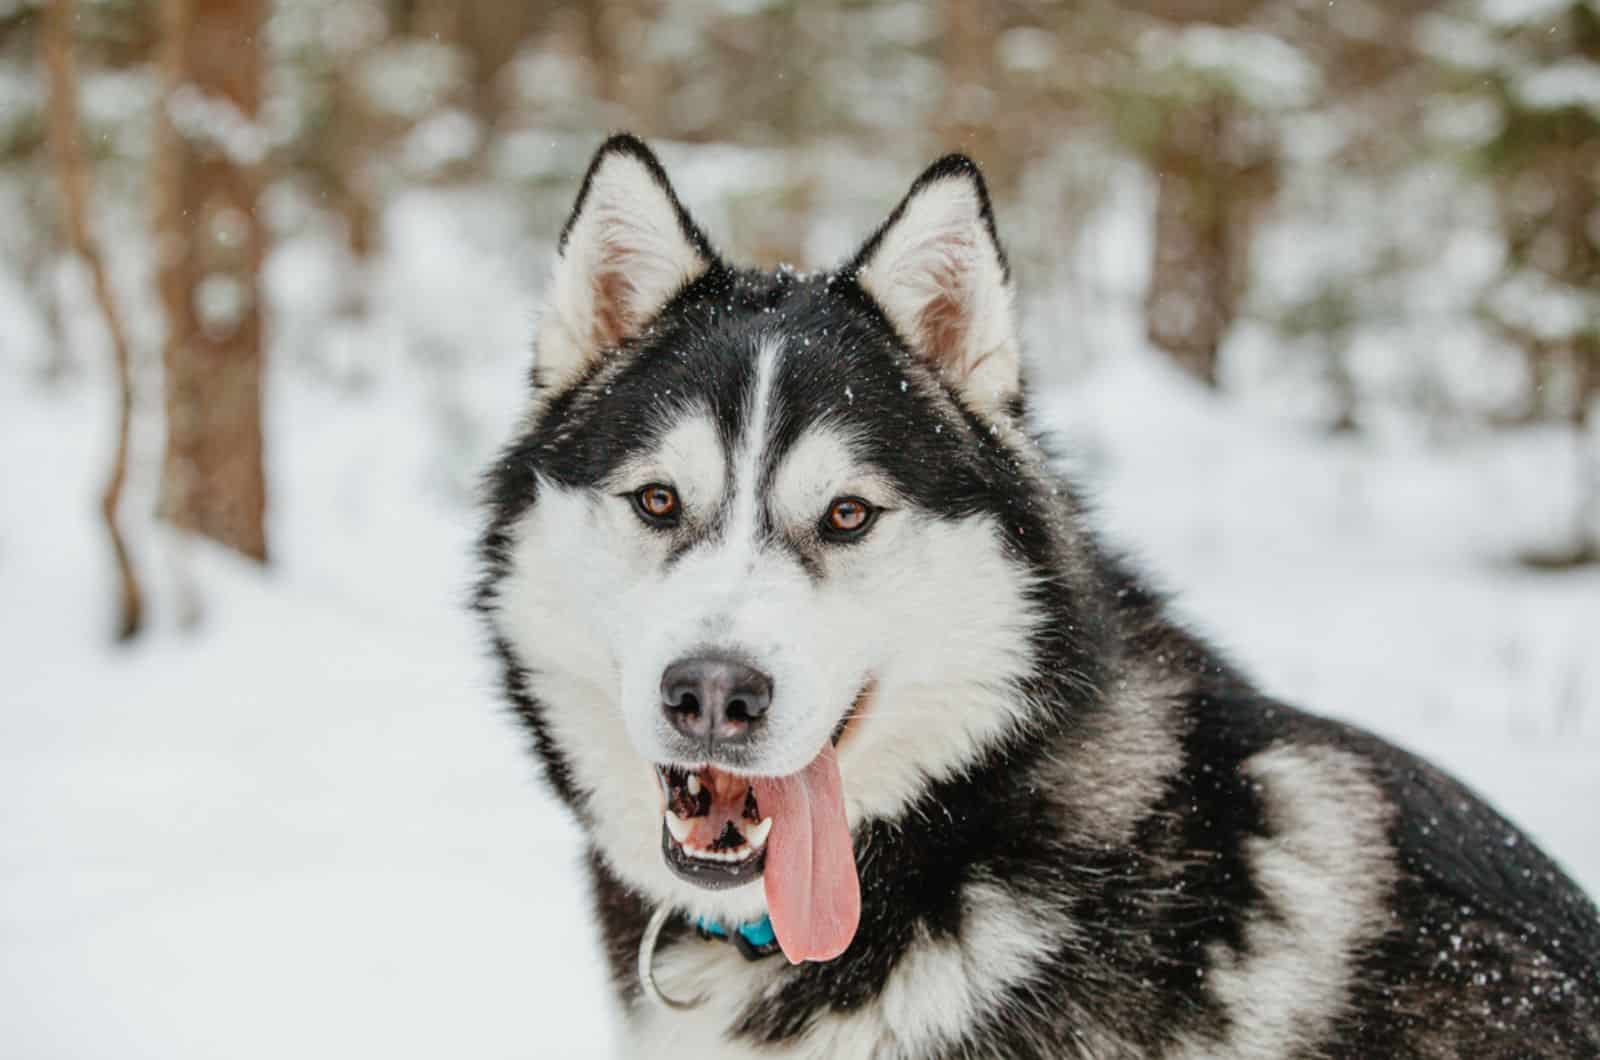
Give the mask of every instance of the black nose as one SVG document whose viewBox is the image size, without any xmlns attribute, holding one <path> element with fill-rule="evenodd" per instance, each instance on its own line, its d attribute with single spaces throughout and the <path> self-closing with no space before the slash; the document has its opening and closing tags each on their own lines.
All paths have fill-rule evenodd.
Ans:
<svg viewBox="0 0 1600 1060">
<path fill-rule="evenodd" d="M 661 683 L 662 705 L 668 720 L 677 731 L 697 742 L 707 745 L 745 743 L 770 706 L 773 683 L 769 676 L 742 662 L 722 657 L 706 656 L 681 659 L 665 669 Z"/>
</svg>

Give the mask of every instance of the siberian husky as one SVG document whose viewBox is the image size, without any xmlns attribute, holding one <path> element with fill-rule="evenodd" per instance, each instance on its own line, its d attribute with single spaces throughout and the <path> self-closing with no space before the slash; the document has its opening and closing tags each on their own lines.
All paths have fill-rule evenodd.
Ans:
<svg viewBox="0 0 1600 1060">
<path fill-rule="evenodd" d="M 1162 601 L 1088 529 L 1079 497 L 1051 467 L 1030 429 L 1009 272 L 980 172 L 960 155 L 935 162 L 850 261 L 818 275 L 736 268 L 717 255 L 644 143 L 622 134 L 598 149 L 559 241 L 523 426 L 491 470 L 478 606 L 547 780 L 585 829 L 596 919 L 613 974 L 626 1055 L 645 1057 L 1079 1057 L 1600 1057 L 1600 923 L 1594 906 L 1529 839 L 1446 774 L 1368 734 L 1268 699 L 1215 650 L 1168 618 Z"/>
</svg>

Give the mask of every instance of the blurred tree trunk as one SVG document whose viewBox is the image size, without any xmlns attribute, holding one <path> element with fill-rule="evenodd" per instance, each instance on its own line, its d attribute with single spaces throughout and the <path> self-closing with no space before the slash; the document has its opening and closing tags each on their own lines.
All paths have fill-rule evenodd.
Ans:
<svg viewBox="0 0 1600 1060">
<path fill-rule="evenodd" d="M 665 90 L 657 82 L 654 60 L 650 56 L 627 55 L 626 39 L 640 21 L 648 19 L 650 14 L 642 0 L 607 0 L 603 2 L 582 2 L 578 4 L 582 43 L 590 74 L 591 90 L 597 99 L 608 106 L 625 122 L 636 126 L 643 136 L 656 130 L 655 116 L 659 106 L 658 90 Z"/>
<path fill-rule="evenodd" d="M 1600 563 L 1600 429 L 1596 428 L 1594 412 L 1600 404 L 1600 330 L 1579 332 L 1559 343 L 1559 352 L 1553 359 L 1548 345 L 1535 341 L 1530 344 L 1530 356 L 1536 363 L 1556 361 L 1566 368 L 1567 390 L 1565 417 L 1571 432 L 1573 448 L 1574 498 L 1570 540 L 1557 566 L 1575 566 Z M 1593 277 L 1600 280 L 1599 271 Z"/>
<path fill-rule="evenodd" d="M 82 366 L 68 345 L 60 298 L 57 289 L 58 242 L 50 221 L 41 218 L 40 225 L 46 229 L 44 237 L 26 247 L 19 257 L 24 284 L 29 296 L 39 310 L 46 337 L 47 347 L 41 373 L 45 382 L 58 382 L 74 375 Z M 41 210 L 41 215 L 49 211 Z"/>
<path fill-rule="evenodd" d="M 358 262 L 367 262 L 376 248 L 378 229 L 377 190 L 369 167 L 381 141 L 378 123 L 362 96 L 356 69 L 358 57 L 353 57 L 350 66 L 334 72 L 330 93 L 329 134 L 326 138 L 327 163 L 332 187 L 333 208 L 345 222 L 347 245 Z"/>
<path fill-rule="evenodd" d="M 934 129 L 940 151 L 958 150 L 972 157 L 983 169 L 986 180 L 997 198 L 1004 198 L 1013 190 L 1015 170 L 997 122 L 993 84 L 996 73 L 996 54 L 1000 16 L 994 5 L 973 0 L 943 0 L 943 29 L 940 46 L 944 77 L 944 85 Z"/>
<path fill-rule="evenodd" d="M 360 72 L 365 52 L 357 49 L 332 74 L 329 87 L 329 106 L 320 147 L 320 160 L 328 193 L 327 202 L 342 223 L 349 260 L 342 264 L 334 306 L 335 315 L 346 321 L 364 320 L 370 313 L 372 265 L 381 237 L 381 206 L 383 198 L 375 162 L 381 153 L 387 131 L 362 92 Z M 315 359 L 319 354 L 308 350 L 296 353 Z"/>
<path fill-rule="evenodd" d="M 1578 102 L 1558 107 L 1528 106 L 1508 94 L 1502 99 L 1504 123 L 1498 135 L 1484 150 L 1495 178 L 1496 198 L 1510 264 L 1507 275 L 1523 270 L 1575 300 L 1589 298 L 1600 285 L 1600 240 L 1595 237 L 1595 219 L 1600 216 L 1600 117 Z M 1600 461 L 1592 416 L 1600 397 L 1600 323 L 1591 315 L 1553 333 L 1518 322 L 1501 321 L 1501 332 L 1524 349 L 1530 373 L 1529 413 L 1566 420 L 1574 436 L 1577 475 L 1572 539 L 1565 550 L 1536 560 L 1543 565 L 1564 566 L 1600 562 Z M 1537 36 L 1547 49 L 1545 64 L 1600 66 L 1600 15 L 1574 4 L 1557 24 Z"/>
<path fill-rule="evenodd" d="M 1249 281 L 1249 251 L 1258 218 L 1274 193 L 1278 177 L 1271 151 L 1251 142 L 1241 103 L 1229 96 L 1215 93 L 1202 102 L 1180 107 L 1167 115 L 1164 131 L 1151 159 L 1158 181 L 1152 266 L 1146 300 L 1147 335 L 1153 344 L 1169 353 L 1190 374 L 1213 388 L 1218 384 L 1218 350 L 1235 320 Z"/>
<path fill-rule="evenodd" d="M 504 114 L 505 102 L 500 77 L 532 29 L 539 13 L 536 5 L 498 0 L 427 0 L 417 5 L 414 21 L 417 35 L 446 41 L 458 46 L 471 62 L 472 109 L 484 123 L 486 130 L 494 128 Z M 597 2 L 584 5 L 589 18 L 599 18 L 594 12 L 606 5 Z"/>
<path fill-rule="evenodd" d="M 255 210 L 264 143 L 255 120 L 260 99 L 262 64 L 261 29 L 266 0 L 162 0 L 162 89 L 153 166 L 159 289 L 168 327 L 164 352 L 167 435 L 162 480 L 162 513 L 173 525 L 213 539 L 259 562 L 267 559 L 264 519 L 266 499 L 261 416 L 262 338 L 259 274 L 266 240 Z"/>
<path fill-rule="evenodd" d="M 584 46 L 590 68 L 593 92 L 601 101 L 612 104 L 623 104 L 624 100 L 621 63 L 614 38 L 613 19 L 607 16 L 610 5 L 597 2 L 579 4 L 582 21 Z"/>
<path fill-rule="evenodd" d="M 126 477 L 133 401 L 130 345 L 101 251 L 89 227 L 90 178 L 81 143 L 78 110 L 78 82 L 72 52 L 73 0 L 52 0 L 46 13 L 45 54 L 50 79 L 51 135 L 71 247 L 89 268 L 95 295 L 103 315 L 112 346 L 117 390 L 117 430 L 111 470 L 101 496 L 101 514 L 116 561 L 119 585 L 117 639 L 128 640 L 139 634 L 143 623 L 143 595 L 118 520 L 118 509 Z"/>
</svg>

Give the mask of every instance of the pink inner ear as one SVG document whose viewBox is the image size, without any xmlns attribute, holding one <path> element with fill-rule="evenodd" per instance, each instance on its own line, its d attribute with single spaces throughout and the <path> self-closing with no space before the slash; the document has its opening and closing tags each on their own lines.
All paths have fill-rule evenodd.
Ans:
<svg viewBox="0 0 1600 1060">
<path fill-rule="evenodd" d="M 969 330 L 971 308 L 959 256 L 973 253 L 976 249 L 964 240 L 960 246 L 951 248 L 955 253 L 943 253 L 930 278 L 934 292 L 916 317 L 917 338 L 922 346 L 922 352 L 943 371 L 965 376 L 972 366 L 965 363 L 964 353 Z"/>
<path fill-rule="evenodd" d="M 968 326 L 967 316 L 959 295 L 948 286 L 958 281 L 952 275 L 947 283 L 941 283 L 938 294 L 929 301 L 918 317 L 918 332 L 925 352 L 943 371 L 964 374 L 969 366 L 963 364 L 963 352 Z"/>
<path fill-rule="evenodd" d="M 606 247 L 606 262 L 592 275 L 593 295 L 593 318 L 591 339 L 595 351 L 610 349 L 622 343 L 631 333 L 635 323 L 632 305 L 636 292 L 625 271 L 626 256 L 613 248 Z"/>
</svg>

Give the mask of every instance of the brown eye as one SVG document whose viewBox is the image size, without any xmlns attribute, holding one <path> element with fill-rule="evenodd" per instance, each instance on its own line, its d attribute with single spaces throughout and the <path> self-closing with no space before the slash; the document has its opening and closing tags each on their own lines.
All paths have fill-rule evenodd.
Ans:
<svg viewBox="0 0 1600 1060">
<path fill-rule="evenodd" d="M 659 525 L 676 523 L 679 513 L 679 500 L 677 494 L 671 487 L 656 482 L 645 486 L 634 493 L 635 506 L 639 512 L 648 522 Z"/>
<path fill-rule="evenodd" d="M 823 535 L 836 539 L 850 538 L 861 534 L 871 523 L 877 510 L 859 497 L 843 497 L 833 501 L 822 523 Z"/>
</svg>

